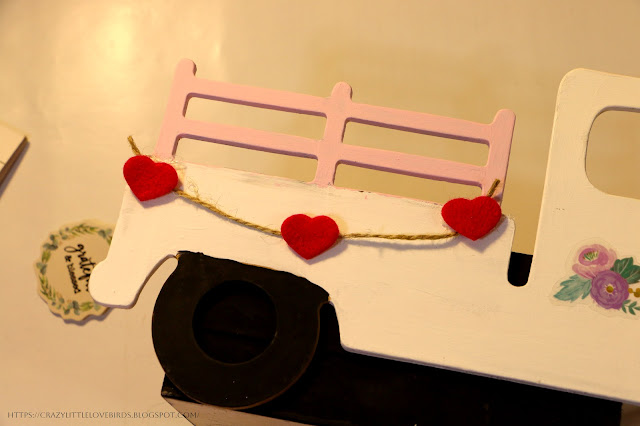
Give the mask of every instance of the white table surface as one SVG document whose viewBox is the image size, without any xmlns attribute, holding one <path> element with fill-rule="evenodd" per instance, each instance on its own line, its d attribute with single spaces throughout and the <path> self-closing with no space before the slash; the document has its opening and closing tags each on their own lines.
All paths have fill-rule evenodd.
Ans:
<svg viewBox="0 0 640 426">
<path fill-rule="evenodd" d="M 195 60 L 201 77 L 327 97 L 336 81 L 348 81 L 353 87 L 355 101 L 489 122 L 500 107 L 515 110 L 517 117 L 504 209 L 517 220 L 515 250 L 531 253 L 543 181 L 557 87 L 564 73 L 578 66 L 634 76 L 640 75 L 640 58 L 636 53 L 640 3 L 624 0 L 608 11 L 606 2 L 595 2 L 586 8 L 581 1 L 487 2 L 481 6 L 472 0 L 457 2 L 404 1 L 403 6 L 383 1 L 322 2 L 288 1 L 145 1 L 1 0 L 0 5 L 0 120 L 25 131 L 30 144 L 0 189 L 0 272 L 0 424 L 50 424 L 51 420 L 9 418 L 9 412 L 170 412 L 174 410 L 159 396 L 163 375 L 153 350 L 150 329 L 151 315 L 156 295 L 174 265 L 166 263 L 147 284 L 134 310 L 114 310 L 102 320 L 79 325 L 65 322 L 51 314 L 36 292 L 36 277 L 33 266 L 46 235 L 64 224 L 90 218 L 115 223 L 124 186 L 120 168 L 130 155 L 125 136 L 133 134 L 144 152 L 150 153 L 158 135 L 175 65 L 183 56 Z M 402 178 L 338 173 L 340 184 L 441 201 L 466 193 L 457 187 L 415 186 Z M 225 150 L 210 150 L 201 155 L 211 164 L 242 167 L 288 176 L 305 176 L 304 164 Z M 624 157 L 604 158 L 593 167 L 607 178 L 615 178 L 625 161 L 637 161 L 638 151 L 624 151 Z M 255 120 L 275 130 L 313 132 L 311 123 L 259 117 Z M 240 111 L 214 107 L 193 113 L 238 123 Z M 187 423 L 179 419 L 120 419 L 119 424 Z M 460 159 L 464 149 L 454 145 L 438 148 L 437 154 Z M 114 424 L 106 420 L 80 418 L 59 420 L 60 424 Z M 633 425 L 635 407 L 625 407 L 625 422 Z M 202 151 L 186 149 L 178 153 L 191 160 Z M 378 146 L 394 149 L 393 141 L 382 141 Z M 639 197 L 631 182 L 626 194 Z M 603 185 L 617 186 L 604 178 Z"/>
</svg>

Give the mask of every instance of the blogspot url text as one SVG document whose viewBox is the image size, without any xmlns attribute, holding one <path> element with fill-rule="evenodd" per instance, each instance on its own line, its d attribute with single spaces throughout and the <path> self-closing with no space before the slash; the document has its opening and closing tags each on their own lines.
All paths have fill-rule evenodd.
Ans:
<svg viewBox="0 0 640 426">
<path fill-rule="evenodd" d="M 11 411 L 6 415 L 10 419 L 102 419 L 146 419 L 197 418 L 199 413 L 195 412 L 186 412 L 182 413 L 174 411 L 158 412 L 160 411 Z"/>
</svg>

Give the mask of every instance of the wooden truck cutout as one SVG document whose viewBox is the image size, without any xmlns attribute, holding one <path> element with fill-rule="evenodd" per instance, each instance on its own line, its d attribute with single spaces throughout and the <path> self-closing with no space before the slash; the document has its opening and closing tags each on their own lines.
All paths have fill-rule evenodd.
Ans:
<svg viewBox="0 0 640 426">
<path fill-rule="evenodd" d="M 640 80 L 585 70 L 573 70 L 563 80 L 560 87 L 539 225 L 529 281 L 524 287 L 514 287 L 506 280 L 514 231 L 514 220 L 504 216 L 491 233 L 475 242 L 462 237 L 433 241 L 339 240 L 334 247 L 309 261 L 298 257 L 281 238 L 238 225 L 172 193 L 155 200 L 140 202 L 127 188 L 108 257 L 93 270 L 89 289 L 96 302 L 115 307 L 131 307 L 149 274 L 166 258 L 185 251 L 300 276 L 327 292 L 338 316 L 341 343 L 348 351 L 479 374 L 640 404 L 638 339 L 621 339 L 637 322 L 633 290 L 640 284 L 620 282 L 635 280 L 634 258 L 640 264 L 640 231 L 633 220 L 640 217 L 640 201 L 601 193 L 590 184 L 584 171 L 587 141 L 592 122 L 603 111 L 613 109 L 640 110 Z M 341 232 L 426 233 L 449 231 L 441 219 L 439 204 L 333 187 L 336 165 L 342 163 L 426 178 L 480 186 L 485 194 L 494 179 L 501 179 L 494 198 L 502 198 L 515 114 L 502 109 L 490 125 L 351 102 L 349 85 L 338 83 L 329 99 L 196 79 L 194 63 L 184 59 L 178 66 L 155 156 L 159 160 L 172 161 L 178 139 L 183 137 L 284 154 L 315 158 L 319 161 L 314 182 L 307 183 L 233 170 L 180 163 L 181 181 L 197 183 L 200 196 L 249 221 L 277 228 L 290 214 L 328 215 L 337 222 Z M 348 121 L 487 144 L 490 152 L 486 166 L 463 165 L 454 162 L 342 144 L 343 131 Z M 191 96 L 258 107 L 327 117 L 324 137 L 321 141 L 186 119 L 184 114 Z M 181 314 L 194 315 L 190 308 L 180 308 Z"/>
</svg>

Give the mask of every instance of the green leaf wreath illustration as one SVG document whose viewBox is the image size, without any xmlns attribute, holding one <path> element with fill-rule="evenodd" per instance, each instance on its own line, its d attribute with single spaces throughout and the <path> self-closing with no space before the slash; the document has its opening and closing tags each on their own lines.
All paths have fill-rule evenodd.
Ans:
<svg viewBox="0 0 640 426">
<path fill-rule="evenodd" d="M 40 260 L 36 265 L 40 287 L 40 292 L 52 307 L 61 310 L 67 315 L 73 310 L 76 315 L 93 309 L 97 311 L 103 307 L 93 302 L 86 302 L 79 304 L 75 301 L 65 301 L 53 288 L 50 284 L 46 275 L 47 265 L 51 257 L 52 251 L 57 250 L 61 241 L 66 240 L 75 236 L 90 234 L 95 234 L 101 237 L 110 245 L 112 237 L 112 229 L 102 229 L 82 223 L 75 226 L 62 228 L 57 233 L 49 234 L 49 241 L 42 245 L 42 252 Z"/>
</svg>

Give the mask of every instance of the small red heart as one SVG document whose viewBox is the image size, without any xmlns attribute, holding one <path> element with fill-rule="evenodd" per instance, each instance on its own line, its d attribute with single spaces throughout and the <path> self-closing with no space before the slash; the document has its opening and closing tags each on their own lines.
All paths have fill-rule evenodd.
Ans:
<svg viewBox="0 0 640 426">
<path fill-rule="evenodd" d="M 460 198 L 448 201 L 443 207 L 441 213 L 443 218 L 448 225 L 460 234 L 474 241 L 484 236 L 488 233 L 496 226 L 502 215 L 500 205 L 493 199 L 487 196 L 481 196 L 471 200 Z"/>
<path fill-rule="evenodd" d="M 139 155 L 131 158 L 126 162 L 123 168 L 123 172 L 125 179 L 135 196 L 141 201 L 145 201 L 157 198 L 170 192 L 178 185 L 178 177 L 175 169 L 169 164 L 160 162 L 156 163 L 147 156 Z"/>
<path fill-rule="evenodd" d="M 302 257 L 308 260 L 322 253 L 331 247 L 335 242 L 339 236 L 339 230 L 335 221 L 329 217 L 325 216 L 319 216 L 312 218 L 303 214 L 297 214 L 289 217 L 282 223 L 281 228 L 282 237 L 292 249 Z"/>
</svg>

